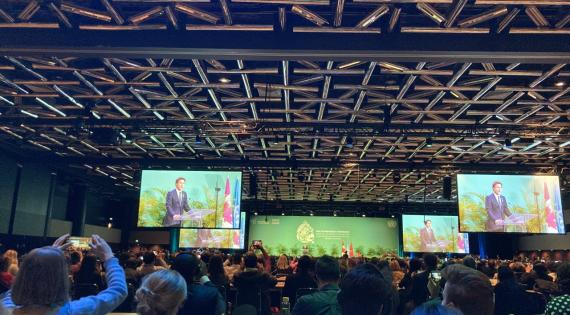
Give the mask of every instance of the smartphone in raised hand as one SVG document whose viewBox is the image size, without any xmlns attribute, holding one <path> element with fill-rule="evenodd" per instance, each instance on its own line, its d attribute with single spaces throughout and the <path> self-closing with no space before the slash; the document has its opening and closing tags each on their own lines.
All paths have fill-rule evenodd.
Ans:
<svg viewBox="0 0 570 315">
<path fill-rule="evenodd" d="M 90 237 L 86 237 L 70 236 L 68 241 L 71 243 L 71 247 L 77 249 L 84 250 L 88 250 L 91 248 L 90 243 L 91 239 Z"/>
</svg>

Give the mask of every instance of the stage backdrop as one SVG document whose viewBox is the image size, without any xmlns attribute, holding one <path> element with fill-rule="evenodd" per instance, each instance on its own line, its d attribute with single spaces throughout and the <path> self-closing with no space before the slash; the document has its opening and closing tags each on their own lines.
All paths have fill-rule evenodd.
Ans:
<svg viewBox="0 0 570 315">
<path fill-rule="evenodd" d="M 192 212 L 201 212 L 205 214 L 201 220 L 190 220 L 182 222 L 181 227 L 210 228 L 239 228 L 240 221 L 239 217 L 241 197 L 241 186 L 242 176 L 241 172 L 217 171 L 180 171 L 142 170 L 138 219 L 138 227 L 162 227 L 164 218 L 166 214 L 166 200 L 168 192 L 175 189 L 175 180 L 180 177 L 187 179 L 183 191 L 187 193 L 188 205 Z"/>
<path fill-rule="evenodd" d="M 506 175 L 495 174 L 489 175 L 459 174 L 457 178 L 460 230 L 464 232 L 489 232 L 493 224 L 489 222 L 489 217 L 486 205 L 490 208 L 494 204 L 499 203 L 493 198 L 493 183 L 499 181 L 502 185 L 501 195 L 511 214 L 521 218 L 514 224 L 495 227 L 494 232 L 549 233 L 564 233 L 564 225 L 559 182 L 558 176 Z"/>
<path fill-rule="evenodd" d="M 340 257 L 344 251 L 350 256 L 364 255 L 369 257 L 398 252 L 398 223 L 396 219 L 378 218 L 328 217 L 310 216 L 259 216 L 251 216 L 249 230 L 249 241 L 262 240 L 265 248 L 272 255 L 279 255 L 283 253 L 293 256 L 299 256 L 305 254 L 316 256 L 321 256 L 326 254 L 336 257 Z"/>
<path fill-rule="evenodd" d="M 469 253 L 469 242 L 467 233 L 459 233 L 457 216 L 412 215 L 402 215 L 403 233 L 403 247 L 405 252 L 436 252 L 459 253 Z M 421 234 L 421 230 L 425 228 L 424 221 L 431 220 L 431 227 L 436 241 L 433 245 L 422 247 Z"/>
<path fill-rule="evenodd" d="M 242 211 L 241 216 L 241 224 L 239 229 L 188 229 L 184 228 L 180 230 L 179 241 L 179 248 L 198 248 L 202 247 L 226 249 L 244 249 L 245 241 L 245 235 L 246 213 Z"/>
</svg>

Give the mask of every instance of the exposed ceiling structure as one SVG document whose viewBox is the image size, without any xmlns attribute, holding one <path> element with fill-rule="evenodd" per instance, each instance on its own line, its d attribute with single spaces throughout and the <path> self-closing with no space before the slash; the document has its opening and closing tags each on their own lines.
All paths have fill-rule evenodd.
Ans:
<svg viewBox="0 0 570 315">
<path fill-rule="evenodd" d="M 513 34 L 568 34 L 570 18 L 568 1 L 560 0 L 389 0 L 357 0 L 353 1 L 337 0 L 211 0 L 81 0 L 69 1 L 5 0 L 0 5 L 0 28 L 32 28 L 98 30 L 114 31 L 133 30 L 242 31 L 275 31 L 325 33 L 379 33 L 383 32 L 422 33 L 458 33 L 465 34 L 488 33 Z"/>
<path fill-rule="evenodd" d="M 462 171 L 561 174 L 564 186 L 569 154 L 570 67 L 563 59 L 555 62 L 509 61 L 508 55 L 499 62 L 478 62 L 442 54 L 434 61 L 413 53 L 400 60 L 371 58 L 313 58 L 293 59 L 287 52 L 275 53 L 275 57 L 254 58 L 253 54 L 213 59 L 196 57 L 160 58 L 142 53 L 119 56 L 113 54 L 90 56 L 83 53 L 52 54 L 35 52 L 28 54 L 8 54 L 0 59 L 0 140 L 4 147 L 18 148 L 53 164 L 71 165 L 81 171 L 112 179 L 119 187 L 136 188 L 140 168 L 240 168 L 244 170 L 244 197 L 249 193 L 251 177 L 256 179 L 259 199 L 282 200 L 403 202 L 408 201 L 442 201 L 442 178 Z M 245 30 L 238 33 L 244 41 L 264 28 L 272 32 L 312 32 L 367 33 L 452 32 L 468 37 L 483 33 L 517 34 L 532 33 L 543 38 L 569 33 L 570 3 L 563 1 L 409 1 L 276 1 L 251 0 L 203 2 L 199 1 L 114 0 L 61 2 L 13 0 L 0 3 L 1 28 L 44 28 L 102 30 L 152 30 L 166 33 Z"/>
</svg>

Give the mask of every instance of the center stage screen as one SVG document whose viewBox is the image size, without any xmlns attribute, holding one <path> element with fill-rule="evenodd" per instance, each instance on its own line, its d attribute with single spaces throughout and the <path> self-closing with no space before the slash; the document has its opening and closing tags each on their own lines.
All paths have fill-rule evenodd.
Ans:
<svg viewBox="0 0 570 315">
<path fill-rule="evenodd" d="M 425 252 L 458 253 L 469 253 L 468 233 L 459 233 L 457 216 L 410 215 L 402 215 L 403 229 L 403 246 L 405 252 Z"/>
<path fill-rule="evenodd" d="M 184 248 L 198 248 L 203 247 L 225 249 L 244 249 L 245 228 L 246 218 L 246 212 L 241 212 L 241 224 L 239 229 L 181 229 L 179 237 L 179 247 Z"/>
<path fill-rule="evenodd" d="M 460 230 L 464 232 L 489 232 L 540 233 L 561 234 L 565 232 L 559 182 L 558 176 L 509 175 L 492 174 L 494 175 L 460 174 L 457 178 Z"/>
<path fill-rule="evenodd" d="M 378 218 L 321 217 L 315 216 L 254 216 L 250 218 L 249 240 L 262 240 L 264 248 L 272 255 L 286 254 L 292 256 L 309 255 L 316 256 L 329 255 L 338 257 L 345 253 L 351 256 L 378 256 L 388 253 L 398 253 L 398 223 L 396 219 Z"/>
<path fill-rule="evenodd" d="M 242 173 L 225 171 L 177 171 L 143 170 L 141 180 L 138 222 L 138 227 L 182 227 L 205 228 L 223 228 L 234 229 L 240 227 L 240 208 Z"/>
</svg>

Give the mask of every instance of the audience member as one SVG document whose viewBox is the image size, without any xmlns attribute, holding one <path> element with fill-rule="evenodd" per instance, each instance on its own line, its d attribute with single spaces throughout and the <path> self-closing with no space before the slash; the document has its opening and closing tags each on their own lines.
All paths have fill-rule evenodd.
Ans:
<svg viewBox="0 0 570 315">
<path fill-rule="evenodd" d="M 192 314 L 200 309 L 200 314 L 207 315 L 219 315 L 224 313 L 226 308 L 225 303 L 222 296 L 216 287 L 210 282 L 208 277 L 204 275 L 201 266 L 201 260 L 195 255 L 188 252 L 177 255 L 172 265 L 172 269 L 180 273 L 185 280 L 187 285 L 187 298 L 178 314 L 183 315 Z"/>
<path fill-rule="evenodd" d="M 102 290 L 104 287 L 103 281 L 101 273 L 98 269 L 97 262 L 97 258 L 94 254 L 89 254 L 84 257 L 80 269 L 75 276 L 74 280 L 76 284 L 93 284 L 97 285 L 97 290 Z"/>
<path fill-rule="evenodd" d="M 430 293 L 428 289 L 428 283 L 430 275 L 432 271 L 436 270 L 437 266 L 438 260 L 437 256 L 430 254 L 425 254 L 423 257 L 423 262 L 424 268 L 423 272 L 418 273 L 412 277 L 411 289 L 410 294 L 411 302 L 412 300 L 415 308 L 428 300 L 430 296 Z"/>
<path fill-rule="evenodd" d="M 294 307 L 296 300 L 296 295 L 298 290 L 302 288 L 316 288 L 317 284 L 312 273 L 311 266 L 312 268 L 312 262 L 310 256 L 305 255 L 298 258 L 297 268 L 295 273 L 287 277 L 285 283 L 283 290 L 283 296 L 288 296 L 292 307 Z"/>
<path fill-rule="evenodd" d="M 524 302 L 526 298 L 524 289 L 516 282 L 513 271 L 505 265 L 498 268 L 498 282 L 494 289 L 495 295 L 495 301 L 499 302 L 495 304 L 494 315 L 504 315 L 515 314 L 519 315 L 527 314 L 527 308 Z"/>
<path fill-rule="evenodd" d="M 560 265 L 557 269 L 556 282 L 558 286 L 560 295 L 550 300 L 546 306 L 545 315 L 555 315 L 570 314 L 570 263 L 566 262 Z"/>
<path fill-rule="evenodd" d="M 143 263 L 141 266 L 137 268 L 138 276 L 140 278 L 142 278 L 147 275 L 156 271 L 164 269 L 164 267 L 160 266 L 156 266 L 156 254 L 151 251 L 147 251 L 143 256 Z"/>
<path fill-rule="evenodd" d="M 478 271 L 460 264 L 453 264 L 445 268 L 442 272 L 442 277 L 446 280 L 443 292 L 443 299 L 442 304 L 446 306 L 456 308 L 466 315 L 493 315 L 494 309 L 494 295 L 492 286 L 488 277 Z"/>
<path fill-rule="evenodd" d="M 477 269 L 477 264 L 475 260 L 472 256 L 468 255 L 463 258 L 463 265 L 464 265 L 473 269 Z"/>
<path fill-rule="evenodd" d="M 78 273 L 81 268 L 81 265 L 83 257 L 81 251 L 72 250 L 69 254 L 70 272 L 73 277 Z"/>
<path fill-rule="evenodd" d="M 258 309 L 258 313 L 262 315 L 267 315 L 271 314 L 270 307 L 269 289 L 275 286 L 277 280 L 269 274 L 259 269 L 257 257 L 253 252 L 248 252 L 244 259 L 244 270 L 234 276 L 234 285 L 237 289 L 237 305 L 249 304 L 254 306 Z"/>
<path fill-rule="evenodd" d="M 394 259 L 390 261 L 390 268 L 392 272 L 392 282 L 395 287 L 398 287 L 405 275 L 398 260 Z"/>
<path fill-rule="evenodd" d="M 289 265 L 288 257 L 284 254 L 282 254 L 277 261 L 276 268 L 274 272 L 274 274 L 285 275 L 289 275 L 292 273 L 292 269 Z"/>
<path fill-rule="evenodd" d="M 62 250 L 72 245 L 68 241 L 69 235 L 64 235 L 56 240 L 53 246 L 34 249 L 25 256 L 11 290 L 2 301 L 3 307 L 18 314 L 106 314 L 114 310 L 127 297 L 127 291 L 124 273 L 108 244 L 97 235 L 92 235 L 92 252 L 104 262 L 106 273 L 108 288 L 96 295 L 90 296 L 74 301 L 70 301 L 69 293 L 70 285 L 68 274 L 68 264 Z"/>
<path fill-rule="evenodd" d="M 359 315 L 363 314 L 372 315 L 377 315 L 381 314 L 385 304 L 389 303 L 390 287 L 378 269 L 372 264 L 365 263 L 357 266 L 349 271 L 342 280 L 340 284 L 340 291 L 337 298 L 342 311 L 342 315 Z"/>
<path fill-rule="evenodd" d="M 303 296 L 296 302 L 293 311 L 293 315 L 340 315 L 341 313 L 337 298 L 337 294 L 339 290 L 338 282 L 340 277 L 340 268 L 338 260 L 330 256 L 323 256 L 318 259 L 315 265 L 315 274 L 318 285 L 318 292 L 309 295 Z"/>
<path fill-rule="evenodd" d="M 226 275 L 227 275 L 230 281 L 233 281 L 234 275 L 242 269 L 242 254 L 238 252 L 239 253 L 234 253 L 231 257 L 229 265 L 224 267 Z"/>
<path fill-rule="evenodd" d="M 425 303 L 414 310 L 411 314 L 412 315 L 464 315 L 458 309 L 450 308 L 439 304 L 433 303 Z"/>
<path fill-rule="evenodd" d="M 130 257 L 132 258 L 127 259 L 124 266 L 125 273 L 127 282 L 133 284 L 137 285 L 139 282 L 139 280 L 137 268 L 138 268 L 140 264 L 140 260 L 134 257 Z"/>
<path fill-rule="evenodd" d="M 10 265 L 10 260 L 3 256 L 0 256 L 0 294 L 2 294 L 10 289 L 14 280 L 14 276 L 9 272 L 8 273 L 8 269 Z"/>
<path fill-rule="evenodd" d="M 12 250 L 8 250 L 4 253 L 3 257 L 8 260 L 8 266 L 7 271 L 15 277 L 16 277 L 17 274 L 19 269 L 19 264 L 18 253 L 16 250 L 10 249 Z"/>
<path fill-rule="evenodd" d="M 178 312 L 187 295 L 187 288 L 185 280 L 178 272 L 171 270 L 159 270 L 146 277 L 137 291 L 136 296 L 137 305 L 136 310 L 137 314 L 146 315 L 174 315 Z"/>
<path fill-rule="evenodd" d="M 220 254 L 216 254 L 211 257 L 208 264 L 208 272 L 210 281 L 215 285 L 219 287 L 223 286 L 225 288 L 229 288 L 229 280 L 225 273 L 223 266 L 223 259 Z"/>
</svg>

